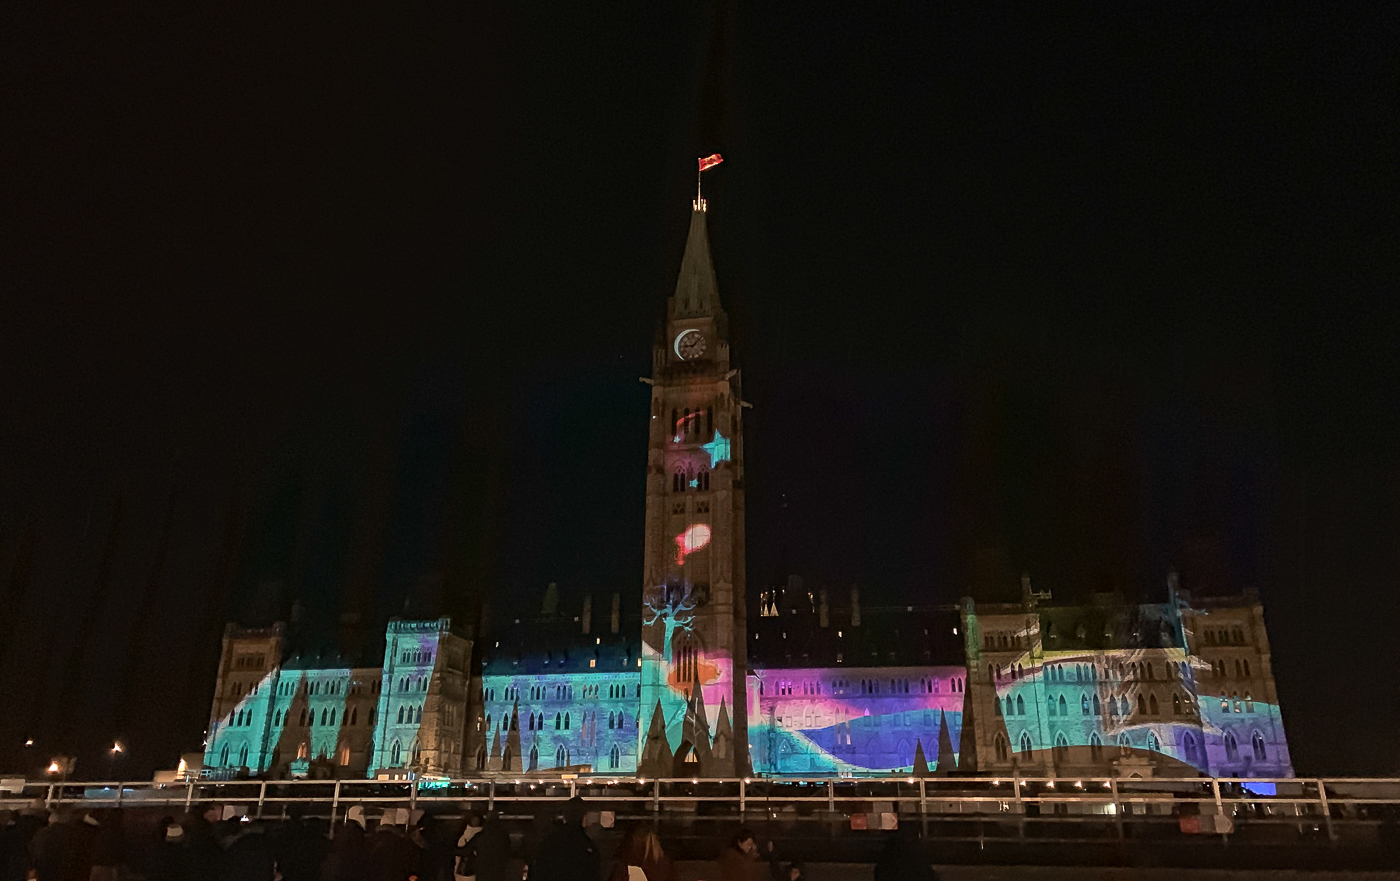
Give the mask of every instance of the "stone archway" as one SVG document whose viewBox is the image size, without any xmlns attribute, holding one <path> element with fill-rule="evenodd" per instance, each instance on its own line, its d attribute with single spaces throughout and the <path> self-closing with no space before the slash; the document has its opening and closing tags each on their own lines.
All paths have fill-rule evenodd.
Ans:
<svg viewBox="0 0 1400 881">
<path fill-rule="evenodd" d="M 684 741 L 675 754 L 672 766 L 672 777 L 679 777 L 694 776 L 700 772 L 700 763 L 694 745 L 688 741 Z"/>
</svg>

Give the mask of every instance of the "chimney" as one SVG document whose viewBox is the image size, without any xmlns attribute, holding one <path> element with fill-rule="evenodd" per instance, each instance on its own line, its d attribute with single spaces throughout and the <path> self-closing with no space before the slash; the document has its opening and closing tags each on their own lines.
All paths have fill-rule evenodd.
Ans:
<svg viewBox="0 0 1400 881">
<path fill-rule="evenodd" d="M 823 588 L 819 590 L 819 628 L 829 628 L 829 607 L 827 590 Z"/>
<path fill-rule="evenodd" d="M 852 585 L 850 593 L 851 621 L 851 627 L 859 627 L 861 623 L 860 603 L 858 586 Z"/>
<path fill-rule="evenodd" d="M 582 633 L 589 636 L 591 629 L 591 615 L 592 611 L 591 594 L 586 594 L 583 601 L 583 605 L 581 617 L 582 621 Z"/>
<path fill-rule="evenodd" d="M 615 592 L 612 598 L 610 620 L 610 632 L 614 635 L 618 634 L 620 630 L 620 594 Z"/>
</svg>

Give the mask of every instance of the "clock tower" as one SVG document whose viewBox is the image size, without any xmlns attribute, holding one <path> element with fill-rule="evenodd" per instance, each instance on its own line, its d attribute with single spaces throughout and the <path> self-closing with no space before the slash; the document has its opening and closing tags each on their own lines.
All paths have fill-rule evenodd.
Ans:
<svg viewBox="0 0 1400 881">
<path fill-rule="evenodd" d="M 746 709 L 746 625 L 742 416 L 739 371 L 731 366 L 727 317 L 720 305 L 707 234 L 705 200 L 696 197 L 675 294 L 668 299 L 665 323 L 653 353 L 646 494 L 638 772 L 644 776 L 744 777 L 749 768 Z"/>
</svg>

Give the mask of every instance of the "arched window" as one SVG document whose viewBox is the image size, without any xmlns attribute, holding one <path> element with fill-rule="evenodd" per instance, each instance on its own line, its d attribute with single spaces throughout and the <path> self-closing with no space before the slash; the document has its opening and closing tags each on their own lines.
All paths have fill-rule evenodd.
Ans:
<svg viewBox="0 0 1400 881">
<path fill-rule="evenodd" d="M 615 728 L 615 714 L 610 711 L 609 716 L 608 727 L 610 730 Z"/>
<path fill-rule="evenodd" d="M 1017 716 L 1024 716 L 1026 711 L 1025 708 L 1025 704 L 1022 696 L 1018 695 L 1016 699 Z"/>
<path fill-rule="evenodd" d="M 1090 705 L 1088 696 L 1085 694 L 1081 694 L 1081 714 L 1086 716 L 1090 714 Z"/>
<path fill-rule="evenodd" d="M 390 755 L 390 763 L 391 767 L 397 767 L 401 765 L 402 757 L 402 749 L 399 741 L 395 740 L 391 746 Z"/>
<path fill-rule="evenodd" d="M 350 762 L 350 749 L 348 745 L 342 747 L 339 757 L 339 764 L 342 766 L 348 766 Z"/>
<path fill-rule="evenodd" d="M 1091 758 L 1098 761 L 1102 756 L 1102 741 L 1097 731 L 1091 733 L 1089 742 Z"/>
<path fill-rule="evenodd" d="M 1120 698 L 1119 707 L 1120 715 L 1127 717 L 1131 712 L 1130 704 L 1128 699 L 1125 695 Z"/>
<path fill-rule="evenodd" d="M 1068 750 L 1068 741 L 1063 731 L 1056 734 L 1055 743 L 1055 757 L 1057 761 L 1062 761 L 1066 757 Z"/>
<path fill-rule="evenodd" d="M 422 707 L 421 705 L 416 709 L 415 718 L 415 723 L 422 723 Z"/>
<path fill-rule="evenodd" d="M 1019 742 L 1019 752 L 1023 754 L 1029 754 L 1032 750 L 1032 742 L 1028 732 L 1022 732 Z"/>
<path fill-rule="evenodd" d="M 1141 715 L 1145 715 L 1147 711 L 1147 707 L 1145 697 L 1141 694 L 1139 694 L 1137 700 L 1137 712 Z"/>
<path fill-rule="evenodd" d="M 1003 716 L 1003 709 L 1000 697 L 993 696 L 993 700 L 996 716 Z M 1011 702 L 1011 698 L 1009 695 L 1006 699 L 1009 708 Z"/>
<path fill-rule="evenodd" d="M 1092 697 L 1092 712 L 1094 716 L 1102 716 L 1102 706 L 1101 701 L 1098 695 L 1094 694 Z"/>
<path fill-rule="evenodd" d="M 1173 705 L 1173 715 L 1180 715 L 1182 711 L 1182 703 L 1179 695 L 1173 693 L 1172 699 Z"/>
<path fill-rule="evenodd" d="M 564 767 L 568 764 L 566 756 L 566 751 L 563 745 L 559 745 L 556 750 L 556 767 Z"/>
<path fill-rule="evenodd" d="M 1157 737 L 1154 732 L 1148 732 L 1147 741 L 1147 749 L 1155 752 L 1160 751 L 1160 745 Z"/>
<path fill-rule="evenodd" d="M 1264 738 L 1260 732 L 1255 731 L 1252 736 L 1252 746 L 1254 759 L 1261 762 L 1266 760 L 1266 750 Z"/>
<path fill-rule="evenodd" d="M 1118 736 L 1117 741 L 1121 755 L 1127 755 L 1131 748 L 1131 740 L 1127 732 L 1121 732 Z"/>
<path fill-rule="evenodd" d="M 1237 740 L 1232 732 L 1227 732 L 1225 739 L 1225 747 L 1227 760 L 1232 761 L 1238 761 L 1239 756 Z"/>
<path fill-rule="evenodd" d="M 349 725 L 353 726 L 357 724 L 357 707 L 352 707 L 350 716 Z"/>
<path fill-rule="evenodd" d="M 1149 695 L 1148 704 L 1149 714 L 1156 717 L 1159 713 L 1159 705 L 1155 694 Z"/>
<path fill-rule="evenodd" d="M 226 767 L 228 766 L 230 749 L 229 744 L 225 743 L 220 752 L 220 765 Z"/>
<path fill-rule="evenodd" d="M 1199 762 L 1198 747 L 1198 743 L 1195 736 L 1192 732 L 1188 731 L 1183 734 L 1182 742 L 1183 744 L 1183 753 L 1185 758 L 1188 763 L 1196 764 Z"/>
<path fill-rule="evenodd" d="M 618 711 L 617 727 L 621 729 L 625 726 L 625 711 Z"/>
<path fill-rule="evenodd" d="M 1049 696 L 1047 699 L 1047 715 L 1052 716 L 1056 715 L 1056 703 L 1053 696 Z"/>
<path fill-rule="evenodd" d="M 556 730 L 560 730 L 562 726 L 562 714 L 556 712 L 555 726 Z"/>
<path fill-rule="evenodd" d="M 686 490 L 688 481 L 683 470 L 677 470 L 673 475 L 673 492 L 683 492 Z"/>
<path fill-rule="evenodd" d="M 994 739 L 994 749 L 997 762 L 1003 762 L 1007 760 L 1008 756 L 1008 745 L 1004 737 L 998 732 Z"/>
<path fill-rule="evenodd" d="M 1067 707 L 1067 702 L 1064 696 L 1062 694 L 1058 700 L 1058 712 L 1060 716 L 1068 716 Z"/>
<path fill-rule="evenodd" d="M 511 747 L 508 746 L 503 749 L 501 771 L 513 770 L 511 766 L 513 762 L 513 753 Z"/>
<path fill-rule="evenodd" d="M 536 745 L 532 745 L 529 755 L 529 763 L 528 770 L 533 771 L 538 769 L 538 749 Z"/>
<path fill-rule="evenodd" d="M 488 713 L 485 718 L 485 726 L 488 731 L 491 726 L 492 720 L 492 716 Z"/>
<path fill-rule="evenodd" d="M 614 744 L 611 749 L 609 757 L 610 769 L 617 769 L 620 765 L 620 750 L 618 745 Z"/>
<path fill-rule="evenodd" d="M 476 764 L 475 766 L 477 770 L 485 770 L 487 761 L 487 751 L 485 745 L 481 745 L 478 749 L 476 755 Z"/>
<path fill-rule="evenodd" d="M 405 706 L 400 706 L 397 716 L 397 724 L 404 724 L 405 718 Z"/>
<path fill-rule="evenodd" d="M 566 712 L 564 716 L 564 730 L 569 730 L 570 726 L 570 715 Z"/>
<path fill-rule="evenodd" d="M 321 715 L 321 725 L 324 726 L 328 724 L 329 708 L 323 707 Z"/>
</svg>

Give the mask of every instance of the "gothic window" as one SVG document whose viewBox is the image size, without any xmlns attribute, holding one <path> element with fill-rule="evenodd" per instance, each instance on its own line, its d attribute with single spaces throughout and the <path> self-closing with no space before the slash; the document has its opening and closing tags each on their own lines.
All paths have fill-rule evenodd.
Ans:
<svg viewBox="0 0 1400 881">
<path fill-rule="evenodd" d="M 422 707 L 421 705 L 416 709 L 415 719 L 415 723 L 422 723 Z"/>
<path fill-rule="evenodd" d="M 614 744 L 610 752 L 609 760 L 611 769 L 617 769 L 620 764 L 620 751 L 618 745 Z"/>
<path fill-rule="evenodd" d="M 555 758 L 556 762 L 556 767 L 564 767 L 568 764 L 565 747 L 561 745 L 556 748 L 556 754 Z"/>
<path fill-rule="evenodd" d="M 709 438 L 713 437 L 713 407 L 707 407 L 705 411 L 706 427 L 704 437 Z"/>
<path fill-rule="evenodd" d="M 1063 761 L 1067 755 L 1068 749 L 1068 741 L 1063 731 L 1056 734 L 1055 743 L 1055 757 L 1057 761 Z"/>
<path fill-rule="evenodd" d="M 1147 749 L 1155 752 L 1160 751 L 1160 745 L 1157 737 L 1154 732 L 1149 732 L 1147 736 Z"/>
<path fill-rule="evenodd" d="M 1081 714 L 1086 716 L 1090 714 L 1090 707 L 1088 695 L 1081 694 Z"/>
<path fill-rule="evenodd" d="M 1137 698 L 1137 711 L 1139 715 L 1145 715 L 1147 712 L 1147 707 L 1145 697 L 1140 693 Z"/>
<path fill-rule="evenodd" d="M 1242 663 L 1243 663 L 1243 673 L 1245 678 L 1251 677 L 1250 665 L 1248 659 L 1244 659 Z"/>
<path fill-rule="evenodd" d="M 511 765 L 513 761 L 513 753 L 511 747 L 507 746 L 503 750 L 501 770 L 512 770 Z"/>
<path fill-rule="evenodd" d="M 343 746 L 340 752 L 339 761 L 340 766 L 348 766 L 350 762 L 350 750 L 349 746 Z"/>
<path fill-rule="evenodd" d="M 397 716 L 397 724 L 404 724 L 405 718 L 405 707 L 401 706 L 399 709 Z"/>
<path fill-rule="evenodd" d="M 1192 732 L 1188 731 L 1183 734 L 1183 751 L 1186 761 L 1193 764 L 1198 763 L 1197 742 L 1195 737 Z"/>
<path fill-rule="evenodd" d="M 1246 691 L 1245 698 L 1245 711 L 1248 713 L 1254 713 L 1254 704 L 1252 698 L 1252 694 Z"/>
<path fill-rule="evenodd" d="M 1097 731 L 1091 733 L 1089 743 L 1091 759 L 1098 760 L 1102 757 L 1102 741 Z"/>
<path fill-rule="evenodd" d="M 569 730 L 570 726 L 570 715 L 566 712 L 564 716 L 564 730 Z"/>
<path fill-rule="evenodd" d="M 1003 710 L 1001 700 L 1000 698 L 994 696 L 993 700 L 996 716 L 1003 716 Z M 1007 700 L 1009 704 L 1010 699 L 1008 696 Z"/>
<path fill-rule="evenodd" d="M 610 711 L 609 716 L 608 727 L 610 730 L 615 728 L 615 714 Z"/>
<path fill-rule="evenodd" d="M 1092 697 L 1092 711 L 1094 716 L 1102 716 L 1102 707 L 1099 695 L 1095 694 Z"/>
<path fill-rule="evenodd" d="M 1225 747 L 1227 760 L 1233 762 L 1239 760 L 1238 745 L 1237 740 L 1232 732 L 1227 732 L 1225 739 Z"/>
<path fill-rule="evenodd" d="M 532 745 L 529 755 L 529 765 L 528 770 L 533 771 L 538 769 L 538 746 Z"/>
<path fill-rule="evenodd" d="M 687 480 L 683 470 L 677 470 L 673 475 L 673 492 L 685 492 Z"/>
<path fill-rule="evenodd" d="M 230 749 L 229 744 L 225 743 L 222 748 L 220 754 L 220 765 L 227 767 L 229 760 L 229 753 Z"/>
<path fill-rule="evenodd" d="M 1016 708 L 1018 716 L 1024 716 L 1026 711 L 1025 708 L 1025 704 L 1022 696 L 1018 695 L 1016 699 Z"/>
<path fill-rule="evenodd" d="M 1264 738 L 1260 732 L 1255 731 L 1252 736 L 1252 746 L 1254 759 L 1261 762 L 1266 760 L 1266 751 Z"/>
<path fill-rule="evenodd" d="M 702 469 L 697 473 L 697 489 L 702 491 L 709 490 L 710 475 L 708 470 Z"/>
<path fill-rule="evenodd" d="M 1047 697 L 1047 716 L 1056 716 L 1056 703 L 1054 697 L 1052 696 Z"/>
<path fill-rule="evenodd" d="M 1155 694 L 1149 696 L 1148 703 L 1149 711 L 1150 715 L 1155 716 L 1159 715 L 1159 706 Z"/>
<path fill-rule="evenodd" d="M 1121 755 L 1127 756 L 1131 749 L 1131 740 L 1127 732 L 1121 732 L 1118 736 L 1117 741 Z"/>
<path fill-rule="evenodd" d="M 994 739 L 994 748 L 997 762 L 1003 762 L 1007 760 L 1008 756 L 1008 747 L 1005 739 L 999 732 Z"/>
<path fill-rule="evenodd" d="M 1018 751 L 1023 754 L 1029 754 L 1032 750 L 1032 742 L 1029 733 L 1023 731 L 1020 738 Z"/>
<path fill-rule="evenodd" d="M 1061 716 L 1068 716 L 1067 707 L 1067 702 L 1064 696 L 1062 694 L 1058 700 L 1058 714 Z"/>
<path fill-rule="evenodd" d="M 481 745 L 476 752 L 476 761 L 475 766 L 477 770 L 485 770 L 487 761 L 487 751 L 485 745 Z"/>
<path fill-rule="evenodd" d="M 395 740 L 392 745 L 390 755 L 390 763 L 391 767 L 396 767 L 401 764 L 402 756 L 402 748 L 399 741 Z"/>
</svg>

